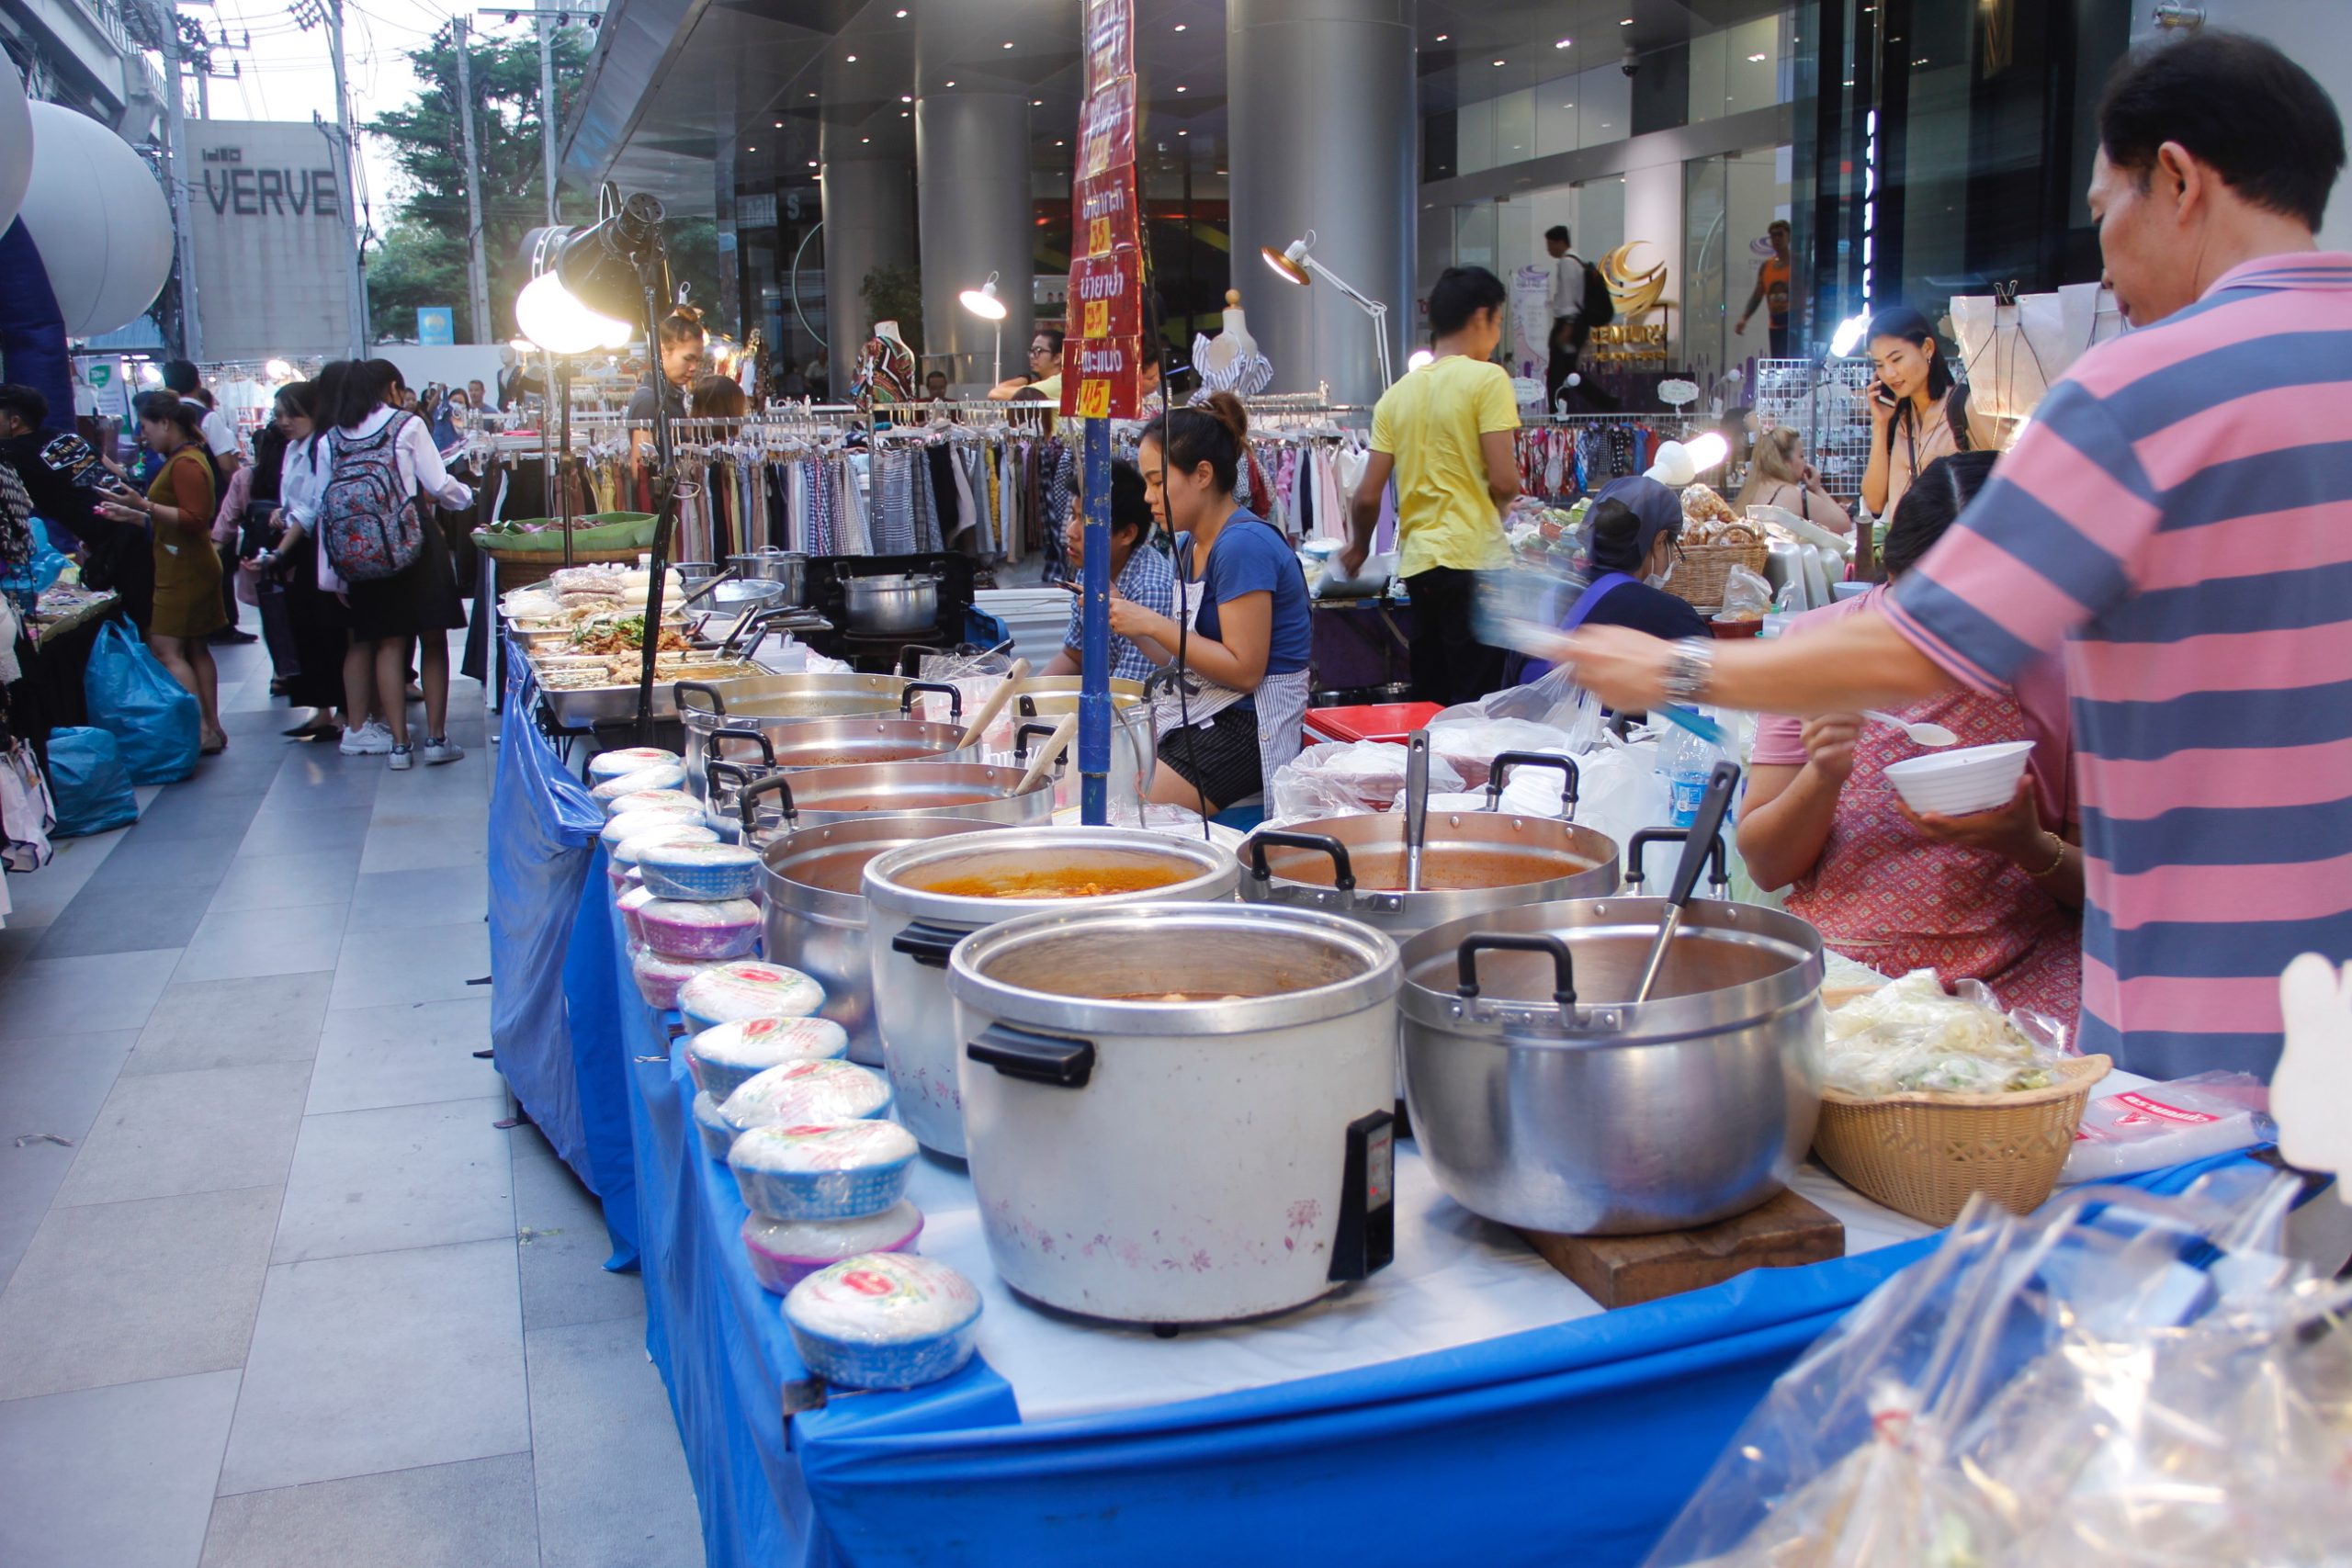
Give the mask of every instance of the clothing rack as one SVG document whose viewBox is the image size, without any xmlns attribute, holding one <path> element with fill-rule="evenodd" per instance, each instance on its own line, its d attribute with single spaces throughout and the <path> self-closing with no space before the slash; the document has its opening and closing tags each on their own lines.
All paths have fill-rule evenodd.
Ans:
<svg viewBox="0 0 2352 1568">
<path fill-rule="evenodd" d="M 1685 415 L 1620 412 L 1540 416 L 1527 421 L 1513 437 L 1522 493 L 1549 504 L 1565 504 L 1600 488 L 1612 479 L 1645 472 L 1662 441 L 1685 437 L 1693 423 Z"/>
</svg>

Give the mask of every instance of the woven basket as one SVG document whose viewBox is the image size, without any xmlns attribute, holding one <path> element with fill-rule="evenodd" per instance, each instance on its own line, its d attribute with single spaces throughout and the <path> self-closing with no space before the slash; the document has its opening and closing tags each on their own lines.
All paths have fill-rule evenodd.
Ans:
<svg viewBox="0 0 2352 1568">
<path fill-rule="evenodd" d="M 1904 1094 L 1869 1100 L 1826 1089 L 1814 1139 L 1814 1151 L 1835 1174 L 1873 1201 L 1926 1223 L 1941 1227 L 1953 1222 L 1972 1193 L 1980 1192 L 2015 1213 L 2027 1214 L 2048 1198 L 2063 1169 L 2091 1089 L 2112 1066 L 2108 1055 L 2069 1058 L 2060 1066 L 2061 1080 L 2042 1089 L 1995 1094 Z"/>
<path fill-rule="evenodd" d="M 1695 606 L 1718 607 L 1722 604 L 1724 586 L 1731 569 L 1742 566 L 1762 577 L 1770 554 L 1768 544 L 1693 544 L 1681 547 L 1667 591 Z"/>
<path fill-rule="evenodd" d="M 561 550 L 522 550 L 486 547 L 483 552 L 497 563 L 497 582 L 500 592 L 543 582 L 566 566 Z M 642 552 L 639 548 L 594 550 L 575 547 L 571 566 L 619 564 L 634 567 Z"/>
</svg>

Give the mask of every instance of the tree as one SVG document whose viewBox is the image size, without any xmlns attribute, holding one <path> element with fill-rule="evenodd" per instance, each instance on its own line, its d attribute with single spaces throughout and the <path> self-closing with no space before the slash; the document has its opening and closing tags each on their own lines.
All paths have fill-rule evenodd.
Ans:
<svg viewBox="0 0 2352 1568">
<path fill-rule="evenodd" d="M 455 47 L 446 31 L 407 55 L 424 88 L 408 105 L 379 115 L 363 129 L 390 143 L 404 183 L 369 272 L 368 292 L 375 321 L 412 323 L 416 305 L 463 305 L 465 299 L 467 205 Z M 492 323 L 475 324 L 476 341 L 500 341 L 514 332 L 514 300 L 531 275 L 522 244 L 529 231 L 545 223 L 537 40 L 473 39 L 469 64 Z M 717 302 L 715 236 L 707 224 L 669 224 L 673 276 L 694 285 L 694 299 L 707 309 Z M 582 79 L 587 48 L 574 33 L 563 29 L 553 41 L 558 86 Z M 594 203 L 577 191 L 560 192 L 560 218 L 571 225 L 594 220 Z"/>
</svg>

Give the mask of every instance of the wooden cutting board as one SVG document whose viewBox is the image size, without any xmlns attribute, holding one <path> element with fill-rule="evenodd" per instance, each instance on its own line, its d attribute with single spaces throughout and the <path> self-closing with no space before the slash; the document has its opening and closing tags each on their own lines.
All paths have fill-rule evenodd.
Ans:
<svg viewBox="0 0 2352 1568">
<path fill-rule="evenodd" d="M 1758 1208 L 1713 1225 L 1688 1231 L 1622 1236 L 1579 1236 L 1529 1231 L 1520 1232 L 1545 1260 L 1608 1310 L 1708 1287 L 1757 1268 L 1800 1266 L 1845 1255 L 1843 1224 L 1824 1209 L 1792 1191 L 1785 1191 Z"/>
</svg>

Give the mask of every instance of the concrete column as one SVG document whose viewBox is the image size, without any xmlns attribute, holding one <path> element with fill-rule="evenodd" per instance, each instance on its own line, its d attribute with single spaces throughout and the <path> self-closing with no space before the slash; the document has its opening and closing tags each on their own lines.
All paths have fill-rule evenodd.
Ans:
<svg viewBox="0 0 2352 1568">
<path fill-rule="evenodd" d="M 858 353 L 871 332 L 872 320 L 860 290 L 866 275 L 876 266 L 910 265 L 915 260 L 912 175 L 903 156 L 876 155 L 876 149 L 859 142 L 854 133 L 827 125 L 821 141 L 821 187 L 830 395 L 836 399 L 847 396 Z"/>
<path fill-rule="evenodd" d="M 1261 246 L 1282 248 L 1313 229 L 1316 258 L 1364 294 L 1387 304 L 1391 359 L 1401 375 L 1418 313 L 1411 289 L 1418 132 L 1413 0 L 1229 0 L 1227 7 L 1233 285 L 1241 291 L 1254 334 L 1274 366 L 1273 391 L 1312 390 L 1326 381 L 1335 400 L 1371 403 L 1381 391 L 1372 322 L 1363 310 L 1320 280 L 1304 289 L 1283 281 L 1257 260 Z"/>
<path fill-rule="evenodd" d="M 1019 90 L 949 90 L 933 85 L 921 94 L 916 106 L 918 197 L 923 269 L 925 370 L 944 367 L 955 388 L 970 389 L 985 385 L 992 371 L 997 326 L 963 310 L 957 297 L 996 273 L 1008 314 L 1001 324 L 1006 376 L 1023 370 L 1031 336 L 1035 239 L 1030 183 L 1029 101 Z"/>
</svg>

